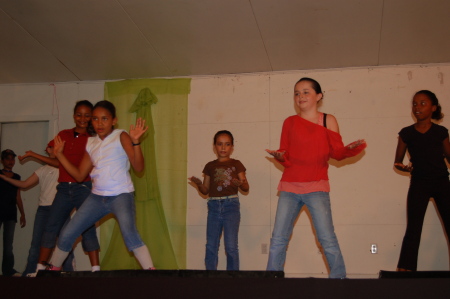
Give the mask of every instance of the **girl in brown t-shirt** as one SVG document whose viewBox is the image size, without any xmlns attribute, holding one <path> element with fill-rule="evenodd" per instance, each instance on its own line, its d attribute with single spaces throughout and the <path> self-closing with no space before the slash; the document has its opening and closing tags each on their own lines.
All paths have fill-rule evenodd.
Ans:
<svg viewBox="0 0 450 299">
<path fill-rule="evenodd" d="M 216 133 L 214 137 L 214 145 L 218 159 L 217 159 L 206 164 L 203 171 L 204 177 L 203 184 L 200 179 L 194 176 L 190 178 L 191 182 L 197 185 L 199 192 L 205 195 L 209 195 L 208 202 L 207 235 L 207 239 L 205 259 L 206 270 L 217 270 L 218 256 L 218 252 L 222 230 L 224 231 L 224 240 L 227 259 L 227 270 L 239 270 L 238 232 L 240 221 L 240 206 L 238 192 L 239 188 L 244 192 L 248 192 L 249 186 L 245 174 L 246 169 L 241 162 L 230 157 L 234 147 L 234 139 L 232 135 L 229 131 L 224 130 Z"/>
</svg>

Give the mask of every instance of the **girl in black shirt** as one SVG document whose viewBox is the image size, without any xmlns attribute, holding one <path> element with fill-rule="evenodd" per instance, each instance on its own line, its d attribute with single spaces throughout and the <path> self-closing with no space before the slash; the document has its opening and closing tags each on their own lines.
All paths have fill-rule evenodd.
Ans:
<svg viewBox="0 0 450 299">
<path fill-rule="evenodd" d="M 450 189 L 449 174 L 445 160 L 450 161 L 450 147 L 448 130 L 444 127 L 433 123 L 431 119 L 438 120 L 443 118 L 438 100 L 435 94 L 427 90 L 421 90 L 414 95 L 412 103 L 412 111 L 417 120 L 415 124 L 404 128 L 400 130 L 394 165 L 398 170 L 411 173 L 411 180 L 407 198 L 407 226 L 397 267 L 397 271 L 416 271 L 419 246 L 424 218 L 430 197 L 434 198 L 439 213 L 443 221 L 447 235 L 450 231 Z M 403 160 L 407 149 L 410 155 L 410 164 L 404 165 Z"/>
</svg>

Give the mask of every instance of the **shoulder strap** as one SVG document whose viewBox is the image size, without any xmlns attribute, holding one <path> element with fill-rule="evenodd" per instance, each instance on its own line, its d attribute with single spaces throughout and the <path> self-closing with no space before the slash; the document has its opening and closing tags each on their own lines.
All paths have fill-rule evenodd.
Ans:
<svg viewBox="0 0 450 299">
<path fill-rule="evenodd" d="M 326 121 L 327 114 L 325 113 L 323 113 L 323 125 L 326 129 L 327 128 Z"/>
</svg>

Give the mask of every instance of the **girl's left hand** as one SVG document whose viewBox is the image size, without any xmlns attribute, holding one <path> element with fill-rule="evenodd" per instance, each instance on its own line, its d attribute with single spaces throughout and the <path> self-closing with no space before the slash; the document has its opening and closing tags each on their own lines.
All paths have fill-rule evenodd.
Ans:
<svg viewBox="0 0 450 299">
<path fill-rule="evenodd" d="M 244 182 L 238 179 L 234 178 L 233 177 L 232 182 L 234 185 L 239 187 L 240 186 L 244 183 Z"/>
<path fill-rule="evenodd" d="M 360 139 L 360 140 L 355 141 L 346 146 L 347 149 L 353 149 L 359 147 L 361 145 L 366 143 L 364 139 Z"/>
<path fill-rule="evenodd" d="M 147 131 L 148 127 L 149 126 L 145 126 L 145 120 L 141 118 L 138 118 L 136 121 L 136 126 L 130 125 L 130 129 L 129 134 L 131 138 L 133 143 L 139 143 L 139 140 L 142 135 Z"/>
<path fill-rule="evenodd" d="M 394 163 L 394 165 L 398 170 L 406 172 L 412 172 L 413 168 L 412 165 L 405 165 L 402 163 Z"/>
</svg>

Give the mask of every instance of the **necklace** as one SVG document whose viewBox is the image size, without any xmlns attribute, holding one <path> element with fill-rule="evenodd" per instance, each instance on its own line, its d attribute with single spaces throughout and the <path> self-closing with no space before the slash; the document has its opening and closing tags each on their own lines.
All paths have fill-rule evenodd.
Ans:
<svg viewBox="0 0 450 299">
<path fill-rule="evenodd" d="M 12 173 L 14 172 L 12 170 L 2 169 L 2 171 Z"/>
</svg>

